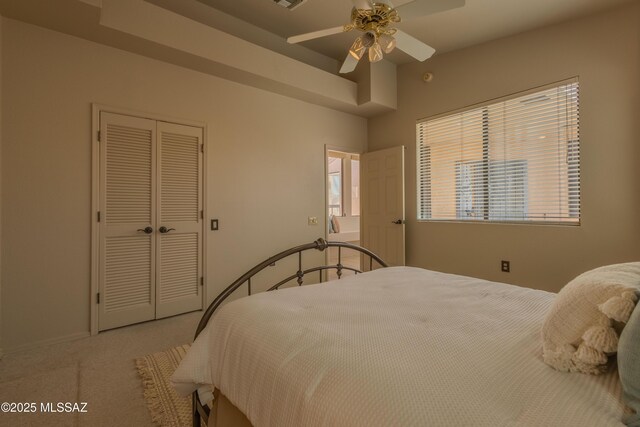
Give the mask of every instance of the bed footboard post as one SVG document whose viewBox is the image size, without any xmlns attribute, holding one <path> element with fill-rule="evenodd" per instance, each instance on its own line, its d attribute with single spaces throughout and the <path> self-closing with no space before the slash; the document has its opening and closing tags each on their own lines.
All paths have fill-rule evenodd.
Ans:
<svg viewBox="0 0 640 427">
<path fill-rule="evenodd" d="M 201 426 L 201 422 L 200 415 L 198 409 L 198 403 L 197 392 L 193 392 L 195 393 L 192 393 L 192 422 L 193 420 L 192 426 L 195 427 L 199 427 Z"/>
</svg>

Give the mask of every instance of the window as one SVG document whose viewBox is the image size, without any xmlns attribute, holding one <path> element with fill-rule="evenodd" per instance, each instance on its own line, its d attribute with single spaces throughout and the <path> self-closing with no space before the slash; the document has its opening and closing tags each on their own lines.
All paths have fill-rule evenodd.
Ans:
<svg viewBox="0 0 640 427">
<path fill-rule="evenodd" d="M 512 98 L 417 123 L 418 193 L 418 220 L 449 220 L 527 222 L 578 224 L 580 220 L 580 154 L 578 109 L 579 89 L 577 79 L 550 88 L 518 95 Z"/>
<path fill-rule="evenodd" d="M 340 216 L 360 216 L 360 163 L 359 154 L 354 154 L 329 150 L 328 153 L 328 201 L 329 215 Z"/>
<path fill-rule="evenodd" d="M 342 216 L 343 212 L 342 183 L 342 158 L 338 157 L 328 157 L 329 203 L 329 215 Z"/>
<path fill-rule="evenodd" d="M 488 188 L 485 184 L 484 175 L 486 170 L 484 162 L 480 161 L 461 162 L 456 164 L 456 195 L 457 205 L 456 218 L 483 219 L 488 212 L 488 220 L 498 221 L 525 217 L 527 210 L 527 162 L 520 160 L 508 160 L 503 162 L 496 162 L 490 161 L 488 165 Z"/>
</svg>

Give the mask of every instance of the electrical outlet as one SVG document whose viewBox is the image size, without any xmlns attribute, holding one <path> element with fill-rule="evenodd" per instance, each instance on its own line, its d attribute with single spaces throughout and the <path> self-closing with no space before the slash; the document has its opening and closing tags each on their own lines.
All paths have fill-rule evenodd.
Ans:
<svg viewBox="0 0 640 427">
<path fill-rule="evenodd" d="M 317 217 L 308 217 L 308 225 L 318 225 L 318 221 Z"/>
<path fill-rule="evenodd" d="M 504 272 L 510 272 L 510 261 L 502 260 L 501 263 L 501 271 Z"/>
</svg>

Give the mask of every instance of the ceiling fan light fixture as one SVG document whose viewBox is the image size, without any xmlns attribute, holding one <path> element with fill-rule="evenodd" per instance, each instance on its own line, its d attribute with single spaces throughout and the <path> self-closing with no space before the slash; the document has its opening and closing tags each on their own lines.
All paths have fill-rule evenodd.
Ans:
<svg viewBox="0 0 640 427">
<path fill-rule="evenodd" d="M 382 34 L 378 39 L 378 41 L 381 46 L 383 51 L 388 54 L 392 52 L 396 46 L 396 41 L 394 37 L 393 36 L 386 34 Z"/>
<path fill-rule="evenodd" d="M 369 49 L 369 61 L 372 63 L 377 62 L 383 59 L 383 54 L 382 49 L 380 44 L 376 41 Z"/>
<path fill-rule="evenodd" d="M 341 26 L 299 35 L 286 38 L 289 43 L 297 43 L 345 32 L 356 30 L 362 33 L 351 46 L 339 72 L 344 73 L 351 73 L 355 68 L 368 49 L 368 57 L 370 62 L 377 62 L 383 59 L 385 54 L 389 54 L 397 48 L 419 61 L 424 61 L 433 55 L 436 50 L 419 40 L 396 28 L 395 25 L 403 20 L 400 15 L 404 18 L 414 18 L 464 6 L 466 0 L 402 0 L 407 3 L 395 9 L 390 0 L 351 0 L 354 6 L 351 10 L 351 22 Z M 271 0 L 279 5 L 289 8 L 296 2 L 303 2 L 307 0 Z"/>
<path fill-rule="evenodd" d="M 367 48 L 367 46 L 365 46 L 364 41 L 362 36 L 358 37 L 357 37 L 350 49 L 349 51 L 350 55 L 356 59 L 356 60 L 360 60 L 364 54 Z"/>
<path fill-rule="evenodd" d="M 361 36 L 363 43 L 364 46 L 368 48 L 372 47 L 377 40 L 377 35 L 372 31 L 367 31 Z"/>
</svg>

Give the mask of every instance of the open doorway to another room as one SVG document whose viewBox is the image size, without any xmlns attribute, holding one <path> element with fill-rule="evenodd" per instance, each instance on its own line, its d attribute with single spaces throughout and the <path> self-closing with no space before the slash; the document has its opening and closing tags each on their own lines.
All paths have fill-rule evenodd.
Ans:
<svg viewBox="0 0 640 427">
<path fill-rule="evenodd" d="M 327 150 L 327 177 L 328 241 L 335 241 L 347 242 L 360 245 L 360 154 L 331 150 Z M 358 269 L 360 268 L 360 257 L 358 253 L 350 250 L 341 250 L 341 265 Z M 332 264 L 338 263 L 338 248 L 329 248 L 328 261 Z M 328 279 L 335 278 L 335 272 L 331 272 Z M 345 275 L 354 273 L 344 271 Z"/>
</svg>

